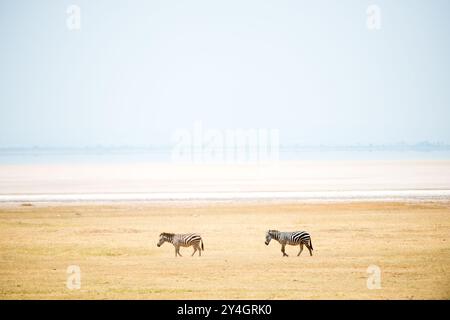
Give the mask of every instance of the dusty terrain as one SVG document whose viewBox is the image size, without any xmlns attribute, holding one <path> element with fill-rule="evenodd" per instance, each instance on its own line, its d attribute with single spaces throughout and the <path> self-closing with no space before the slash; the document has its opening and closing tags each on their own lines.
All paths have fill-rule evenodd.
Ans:
<svg viewBox="0 0 450 320">
<path fill-rule="evenodd" d="M 0 299 L 196 299 L 219 299 L 223 298 L 252 299 L 443 299 L 450 299 L 450 203 L 333 203 L 311 204 L 263 202 L 196 202 L 180 203 L 66 204 L 1 205 L 0 210 Z M 297 258 L 298 247 L 287 247 L 288 258 L 282 258 L 279 245 L 273 241 L 268 247 L 264 245 L 264 235 L 267 228 L 283 230 L 306 230 L 311 232 L 315 254 L 311 258 L 306 250 Z M 156 248 L 159 232 L 200 232 L 204 238 L 205 250 L 202 257 L 190 257 L 191 248 L 181 248 L 182 258 L 175 258 L 173 247 L 169 244 Z M 66 286 L 68 265 L 78 265 L 81 270 L 81 289 L 69 290 Z M 369 290 L 367 286 L 367 268 L 371 265 L 379 266 L 381 271 L 381 289 Z"/>
</svg>

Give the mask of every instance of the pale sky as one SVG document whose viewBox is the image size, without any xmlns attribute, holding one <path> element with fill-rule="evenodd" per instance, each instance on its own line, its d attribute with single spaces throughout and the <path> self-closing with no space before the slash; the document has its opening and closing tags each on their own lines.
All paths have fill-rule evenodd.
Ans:
<svg viewBox="0 0 450 320">
<path fill-rule="evenodd" d="M 227 0 L 95 1 L 52 1 L 0 0 L 0 147 L 125 145 L 138 146 L 169 143 L 173 132 L 178 129 L 192 129 L 195 121 L 200 121 L 205 128 L 227 129 L 244 128 L 271 128 L 279 130 L 281 142 L 314 145 L 417 143 L 425 140 L 450 144 L 450 1 L 376 1 Z M 371 31 L 366 26 L 366 8 L 375 3 L 381 10 L 381 30 Z M 81 8 L 81 30 L 68 30 L 66 9 L 71 3 Z"/>
</svg>

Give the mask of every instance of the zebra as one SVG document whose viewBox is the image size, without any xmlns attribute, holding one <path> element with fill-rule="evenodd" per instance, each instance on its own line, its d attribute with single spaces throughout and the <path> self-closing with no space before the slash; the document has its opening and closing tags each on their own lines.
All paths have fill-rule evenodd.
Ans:
<svg viewBox="0 0 450 320">
<path fill-rule="evenodd" d="M 157 246 L 159 247 L 165 242 L 169 242 L 173 244 L 175 248 L 175 258 L 178 254 L 181 258 L 180 250 L 180 246 L 186 247 L 193 246 L 194 250 L 191 256 L 192 256 L 198 251 L 201 257 L 201 251 L 204 250 L 203 240 L 199 234 L 192 233 L 188 234 L 178 234 L 162 232 L 160 236 Z"/>
<path fill-rule="evenodd" d="M 281 232 L 277 230 L 269 230 L 266 234 L 266 240 L 264 244 L 269 245 L 270 241 L 273 239 L 277 241 L 281 244 L 281 252 L 283 253 L 283 257 L 288 256 L 285 252 L 285 248 L 286 244 L 291 245 L 300 245 L 300 250 L 297 256 L 299 256 L 303 250 L 303 244 L 307 247 L 311 257 L 313 248 L 311 238 L 309 234 L 305 231 L 285 232 Z"/>
</svg>

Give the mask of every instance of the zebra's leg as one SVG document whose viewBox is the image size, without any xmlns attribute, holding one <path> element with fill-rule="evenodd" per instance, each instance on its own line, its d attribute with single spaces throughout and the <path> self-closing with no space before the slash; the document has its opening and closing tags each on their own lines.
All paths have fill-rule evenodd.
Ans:
<svg viewBox="0 0 450 320">
<path fill-rule="evenodd" d="M 193 246 L 194 250 L 191 256 L 195 256 L 193 255 L 195 254 L 197 250 L 197 246 L 193 245 L 195 246 Z"/>
<path fill-rule="evenodd" d="M 282 244 L 281 250 L 283 254 L 283 258 L 285 256 L 289 256 L 285 253 L 285 244 Z"/>
<path fill-rule="evenodd" d="M 309 244 L 305 244 L 309 251 L 310 255 L 311 257 L 312 255 L 312 250 L 310 245 Z"/>
<path fill-rule="evenodd" d="M 199 243 L 198 247 L 199 257 L 201 256 L 201 251 L 202 251 Z"/>
<path fill-rule="evenodd" d="M 180 253 L 180 246 L 177 246 L 176 249 L 176 254 L 178 254 L 181 258 L 182 256 Z"/>
<path fill-rule="evenodd" d="M 303 249 L 303 243 L 300 243 L 300 250 L 298 254 L 299 257 L 301 253 L 302 253 Z"/>
</svg>

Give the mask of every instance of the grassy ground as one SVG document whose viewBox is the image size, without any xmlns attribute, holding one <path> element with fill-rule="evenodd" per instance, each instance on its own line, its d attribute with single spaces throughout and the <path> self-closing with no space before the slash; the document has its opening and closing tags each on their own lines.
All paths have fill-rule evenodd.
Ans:
<svg viewBox="0 0 450 320">
<path fill-rule="evenodd" d="M 0 299 L 188 299 L 192 298 L 281 299 L 342 299 L 450 299 L 450 203 L 360 203 L 308 204 L 262 202 L 258 203 L 230 203 L 110 204 L 6 206 L 0 207 Z M 279 245 L 273 241 L 267 248 L 264 244 L 264 233 L 269 228 L 284 230 L 306 230 L 311 233 L 315 250 L 311 258 L 306 249 L 300 257 L 296 257 L 297 247 L 287 247 L 288 258 L 282 258 Z M 181 248 L 182 258 L 175 258 L 173 247 L 168 243 L 157 249 L 158 234 L 164 232 L 200 232 L 204 238 L 205 250 L 202 257 L 190 257 L 191 249 Z M 66 286 L 68 265 L 78 265 L 81 269 L 81 289 L 69 290 Z M 367 289 L 368 265 L 378 265 L 381 270 L 381 289 L 371 290 Z"/>
</svg>

